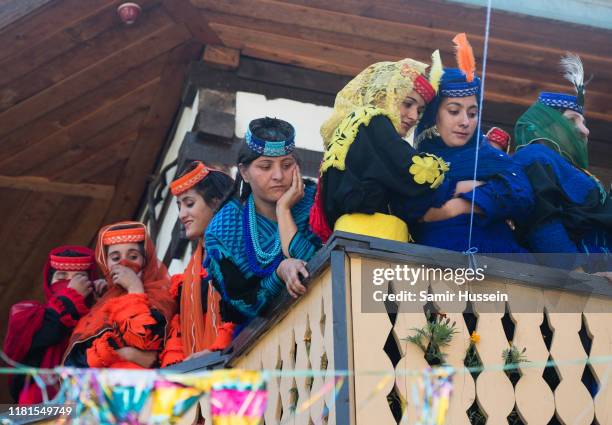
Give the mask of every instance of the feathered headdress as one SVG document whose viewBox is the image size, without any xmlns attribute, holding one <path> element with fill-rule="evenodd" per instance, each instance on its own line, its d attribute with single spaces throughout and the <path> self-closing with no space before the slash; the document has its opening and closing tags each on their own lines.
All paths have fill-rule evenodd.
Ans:
<svg viewBox="0 0 612 425">
<path fill-rule="evenodd" d="M 561 58 L 560 63 L 561 67 L 564 72 L 564 77 L 573 84 L 577 94 L 577 102 L 581 107 L 584 106 L 585 85 L 584 82 L 584 71 L 582 62 L 579 56 L 568 51 L 565 56 Z"/>
<path fill-rule="evenodd" d="M 474 80 L 476 68 L 476 64 L 472 48 L 465 33 L 459 33 L 452 40 L 455 45 L 456 57 L 458 67 L 466 76 L 466 81 L 471 82 Z"/>
<path fill-rule="evenodd" d="M 429 74 L 429 82 L 437 94 L 439 90 L 440 81 L 443 74 L 443 67 L 439 50 L 435 50 L 432 54 L 431 59 L 432 57 L 432 63 Z"/>
</svg>

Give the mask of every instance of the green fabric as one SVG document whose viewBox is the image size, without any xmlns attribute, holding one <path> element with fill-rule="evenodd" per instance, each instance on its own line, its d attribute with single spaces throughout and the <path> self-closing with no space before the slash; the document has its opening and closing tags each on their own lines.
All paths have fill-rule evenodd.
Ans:
<svg viewBox="0 0 612 425">
<path fill-rule="evenodd" d="M 564 117 L 560 111 L 540 103 L 536 102 L 519 118 L 514 128 L 516 149 L 529 144 L 537 140 L 541 142 L 544 140 L 549 146 L 564 156 L 576 166 L 585 170 L 588 166 L 588 152 L 586 144 L 571 121 Z"/>
</svg>

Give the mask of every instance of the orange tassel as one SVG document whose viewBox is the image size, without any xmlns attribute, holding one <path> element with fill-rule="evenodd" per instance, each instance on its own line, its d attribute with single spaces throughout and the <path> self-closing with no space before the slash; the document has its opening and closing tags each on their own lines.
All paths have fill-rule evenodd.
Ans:
<svg viewBox="0 0 612 425">
<path fill-rule="evenodd" d="M 455 45 L 457 62 L 459 69 L 461 69 L 466 76 L 467 82 L 472 82 L 475 76 L 476 64 L 473 51 L 465 33 L 459 33 L 452 40 Z"/>
</svg>

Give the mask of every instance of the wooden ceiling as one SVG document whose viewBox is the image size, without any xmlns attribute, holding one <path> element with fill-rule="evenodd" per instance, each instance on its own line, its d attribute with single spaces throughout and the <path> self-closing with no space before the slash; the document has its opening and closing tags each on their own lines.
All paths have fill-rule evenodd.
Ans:
<svg viewBox="0 0 612 425">
<path fill-rule="evenodd" d="M 427 62 L 433 49 L 440 48 L 446 65 L 453 65 L 451 38 L 458 32 L 467 32 L 481 64 L 485 16 L 484 10 L 435 0 L 138 0 L 144 11 L 134 26 L 124 26 L 115 15 L 119 0 L 0 0 L 0 259 L 1 314 L 5 317 L 9 306 L 20 298 L 41 296 L 40 273 L 48 249 L 63 243 L 89 244 L 98 228 L 105 223 L 133 217 L 180 105 L 180 96 L 188 63 L 201 58 L 204 44 L 235 49 L 240 55 L 344 75 L 354 75 L 372 62 L 410 57 Z M 569 91 L 558 70 L 558 59 L 567 49 L 581 54 L 587 71 L 596 75 L 588 87 L 587 114 L 592 133 L 589 149 L 595 169 L 609 174 L 612 140 L 612 31 L 608 31 L 494 11 L 487 67 L 485 119 L 510 129 L 515 119 L 536 97 L 540 90 Z"/>
<path fill-rule="evenodd" d="M 242 55 L 345 75 L 354 75 L 372 62 L 411 57 L 428 63 L 432 50 L 439 48 L 446 66 L 455 66 L 452 39 L 457 32 L 466 32 L 475 50 L 480 74 L 482 67 L 486 14 L 483 8 L 468 7 L 438 0 L 389 0 L 379 1 L 357 0 L 236 0 L 232 1 L 190 0 L 202 10 L 210 26 L 226 46 L 240 50 Z M 596 76 L 588 86 L 586 105 L 591 132 L 590 151 L 593 164 L 598 168 L 610 166 L 612 110 L 612 31 L 502 12 L 493 11 L 488 52 L 484 117 L 489 122 L 501 125 L 510 131 L 518 117 L 535 99 L 541 90 L 571 92 L 571 88 L 559 70 L 559 59 L 568 50 L 581 54 L 588 77 L 591 73 Z"/>
</svg>

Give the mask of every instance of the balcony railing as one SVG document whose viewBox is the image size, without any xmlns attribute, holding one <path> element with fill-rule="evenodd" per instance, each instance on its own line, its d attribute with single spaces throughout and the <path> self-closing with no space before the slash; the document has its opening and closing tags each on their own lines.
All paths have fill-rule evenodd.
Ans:
<svg viewBox="0 0 612 425">
<path fill-rule="evenodd" d="M 612 391 L 607 383 L 612 365 L 605 360 L 612 355 L 612 285 L 602 278 L 581 273 L 565 273 L 554 269 L 477 256 L 476 263 L 487 267 L 484 281 L 467 283 L 461 287 L 473 293 L 498 291 L 509 294 L 508 302 L 422 302 L 412 309 L 403 304 L 395 311 L 371 313 L 364 302 L 364 288 L 372 286 L 370 271 L 375 268 L 434 266 L 456 269 L 466 267 L 467 257 L 463 254 L 411 244 L 403 244 L 339 232 L 308 264 L 310 275 L 307 295 L 295 300 L 286 295 L 278 299 L 265 316 L 255 319 L 224 352 L 193 359 L 169 368 L 177 373 L 224 367 L 280 371 L 267 382 L 269 395 L 264 424 L 415 424 L 420 411 L 412 396 L 413 386 L 420 377 L 412 372 L 429 367 L 422 350 L 405 339 L 427 323 L 426 311 L 443 312 L 456 326 L 457 332 L 444 350 L 447 364 L 457 369 L 446 423 L 454 425 L 483 424 L 612 424 Z M 510 341 L 520 350 L 524 349 L 528 362 L 518 364 L 518 373 L 512 374 L 502 368 L 502 352 L 510 347 Z M 480 371 L 465 372 L 464 365 L 472 329 L 480 336 L 476 349 Z M 198 411 L 208 412 L 207 398 L 203 396 L 199 408 L 193 407 L 180 423 L 192 424 Z M 423 283 L 433 295 L 450 290 L 446 283 L 431 280 Z M 336 391 L 322 391 L 337 384 L 339 374 L 344 378 Z M 471 304 L 471 314 L 463 312 Z"/>
</svg>

